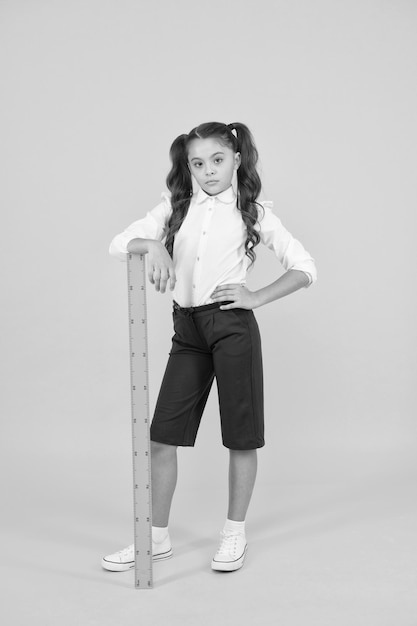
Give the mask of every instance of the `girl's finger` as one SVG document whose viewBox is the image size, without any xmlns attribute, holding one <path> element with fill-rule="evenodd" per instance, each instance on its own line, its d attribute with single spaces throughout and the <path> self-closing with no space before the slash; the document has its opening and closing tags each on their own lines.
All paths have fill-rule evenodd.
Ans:
<svg viewBox="0 0 417 626">
<path fill-rule="evenodd" d="M 153 275 L 153 281 L 155 285 L 156 290 L 159 291 L 160 289 L 161 272 L 159 268 L 154 268 Z"/>
<path fill-rule="evenodd" d="M 173 268 L 169 268 L 170 285 L 170 289 L 173 290 L 175 286 L 176 281 L 176 277 L 175 272 Z"/>
<path fill-rule="evenodd" d="M 237 308 L 236 302 L 231 304 L 225 305 L 219 307 L 220 310 L 227 310 L 235 308 Z"/>
<path fill-rule="evenodd" d="M 227 294 L 236 293 L 237 291 L 236 287 L 231 285 L 227 287 L 216 288 L 213 293 L 213 295 L 217 295 L 222 294 L 222 295 Z"/>
<path fill-rule="evenodd" d="M 216 300 L 216 299 L 220 300 L 231 299 L 235 297 L 235 296 L 236 295 L 231 292 L 223 292 L 225 293 L 218 294 L 214 294 L 211 298 Z"/>
<path fill-rule="evenodd" d="M 164 270 L 161 271 L 160 280 L 160 287 L 161 293 L 165 293 L 166 285 L 168 281 L 169 275 L 168 276 L 168 271 Z"/>
<path fill-rule="evenodd" d="M 235 288 L 240 287 L 240 285 L 238 284 L 224 284 L 217 287 L 216 287 L 215 291 L 219 291 L 219 290 Z"/>
</svg>

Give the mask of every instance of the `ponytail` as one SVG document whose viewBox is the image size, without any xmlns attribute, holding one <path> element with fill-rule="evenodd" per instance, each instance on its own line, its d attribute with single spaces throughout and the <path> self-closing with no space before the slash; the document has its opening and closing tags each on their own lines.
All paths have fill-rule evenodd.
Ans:
<svg viewBox="0 0 417 626">
<path fill-rule="evenodd" d="M 188 211 L 192 193 L 192 181 L 187 159 L 186 141 L 188 137 L 185 133 L 175 139 L 170 148 L 170 156 L 172 163 L 171 169 L 167 176 L 166 183 L 168 188 L 171 192 L 171 198 L 172 214 L 168 223 L 168 231 L 166 239 L 165 246 L 171 257 L 173 254 L 173 248 L 175 235 L 178 231 Z"/>
<path fill-rule="evenodd" d="M 260 241 L 260 237 L 259 233 L 255 228 L 258 221 L 258 207 L 262 208 L 257 199 L 261 191 L 261 181 L 256 168 L 258 159 L 258 152 L 252 134 L 246 125 L 237 122 L 227 125 L 236 141 L 236 151 L 240 152 L 241 156 L 241 163 L 237 171 L 238 191 L 238 207 L 242 215 L 242 218 L 247 228 L 247 238 L 245 244 L 245 250 L 253 265 L 256 255 L 253 249 Z"/>
</svg>

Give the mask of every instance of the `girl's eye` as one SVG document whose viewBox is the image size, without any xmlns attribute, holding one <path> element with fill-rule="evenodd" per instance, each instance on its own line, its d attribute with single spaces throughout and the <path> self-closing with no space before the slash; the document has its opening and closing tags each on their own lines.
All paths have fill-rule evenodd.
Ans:
<svg viewBox="0 0 417 626">
<path fill-rule="evenodd" d="M 222 161 L 223 159 L 219 157 L 220 158 L 216 158 L 215 161 L 217 163 L 223 162 Z"/>
<path fill-rule="evenodd" d="M 192 164 L 196 167 L 201 167 L 202 164 L 199 162 L 195 162 Z"/>
</svg>

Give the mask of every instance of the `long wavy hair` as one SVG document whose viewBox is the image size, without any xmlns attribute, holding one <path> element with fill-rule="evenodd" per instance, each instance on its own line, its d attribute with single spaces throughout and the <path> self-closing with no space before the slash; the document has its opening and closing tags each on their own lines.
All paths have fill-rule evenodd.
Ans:
<svg viewBox="0 0 417 626">
<path fill-rule="evenodd" d="M 252 135 L 247 126 L 241 123 L 232 123 L 228 125 L 216 122 L 202 123 L 191 130 L 189 134 L 183 134 L 178 136 L 171 145 L 170 152 L 172 167 L 167 176 L 166 183 L 171 193 L 172 214 L 167 225 L 167 232 L 165 246 L 172 258 L 175 236 L 187 214 L 193 192 L 192 179 L 188 164 L 188 146 L 193 139 L 214 137 L 222 144 L 241 154 L 241 162 L 237 172 L 237 207 L 240 212 L 247 231 L 247 236 L 245 244 L 245 253 L 250 259 L 252 265 L 257 257 L 253 249 L 260 242 L 260 237 L 255 227 L 258 220 L 258 207 L 263 208 L 257 201 L 261 188 L 261 181 L 256 168 L 258 157 L 258 153 Z"/>
</svg>

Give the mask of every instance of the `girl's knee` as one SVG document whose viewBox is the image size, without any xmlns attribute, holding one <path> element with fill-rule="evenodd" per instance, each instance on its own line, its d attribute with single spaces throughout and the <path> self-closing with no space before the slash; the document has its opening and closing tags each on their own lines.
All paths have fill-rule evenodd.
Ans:
<svg viewBox="0 0 417 626">
<path fill-rule="evenodd" d="M 152 441 L 151 442 L 151 454 L 154 455 L 158 454 L 159 455 L 168 455 L 173 454 L 176 452 L 177 446 L 175 445 L 168 444 Z"/>
<path fill-rule="evenodd" d="M 255 456 L 257 453 L 257 447 L 253 449 L 242 450 L 236 449 L 229 449 L 230 455 L 233 456 Z"/>
</svg>

